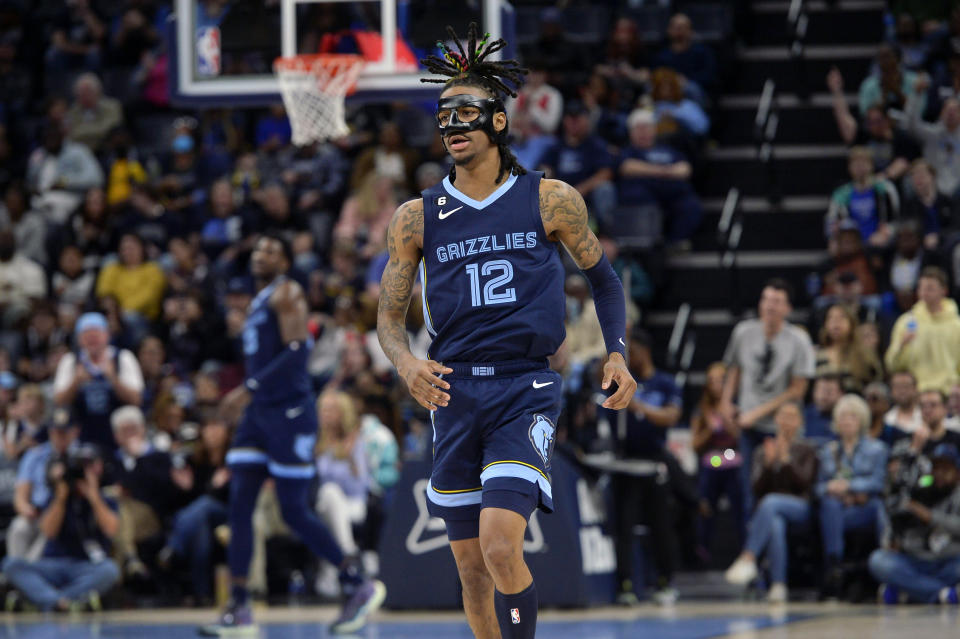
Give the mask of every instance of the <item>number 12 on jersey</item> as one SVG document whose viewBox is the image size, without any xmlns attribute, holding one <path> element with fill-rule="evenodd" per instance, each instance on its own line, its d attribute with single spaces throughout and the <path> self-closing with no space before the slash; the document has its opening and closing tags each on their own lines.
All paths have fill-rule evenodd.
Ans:
<svg viewBox="0 0 960 639">
<path fill-rule="evenodd" d="M 498 259 L 485 262 L 481 265 L 475 264 L 467 264 L 465 268 L 470 280 L 471 300 L 473 307 L 512 303 L 517 301 L 515 288 L 512 287 L 497 291 L 496 288 L 503 287 L 512 281 L 514 274 L 512 263 L 504 259 Z M 484 284 L 481 297 L 481 277 L 488 277 L 492 275 L 496 275 Z"/>
</svg>

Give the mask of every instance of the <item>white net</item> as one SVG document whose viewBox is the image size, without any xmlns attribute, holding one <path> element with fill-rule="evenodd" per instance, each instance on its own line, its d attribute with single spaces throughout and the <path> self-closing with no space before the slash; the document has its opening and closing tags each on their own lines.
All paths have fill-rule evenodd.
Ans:
<svg viewBox="0 0 960 639">
<path fill-rule="evenodd" d="M 349 131 L 345 121 L 344 104 L 345 97 L 355 84 L 363 65 L 362 57 L 354 55 L 303 55 L 287 58 L 279 58 L 273 63 L 283 99 L 291 124 L 293 144 L 304 145 L 346 135 Z"/>
</svg>

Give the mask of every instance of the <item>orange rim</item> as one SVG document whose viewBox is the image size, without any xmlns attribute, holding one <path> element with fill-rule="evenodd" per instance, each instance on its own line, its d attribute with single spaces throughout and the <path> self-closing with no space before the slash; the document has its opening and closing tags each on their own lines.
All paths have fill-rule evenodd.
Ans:
<svg viewBox="0 0 960 639">
<path fill-rule="evenodd" d="M 287 71 L 298 71 L 309 72 L 318 64 L 333 71 L 329 77 L 333 77 L 363 64 L 364 60 L 362 56 L 353 54 L 301 54 L 296 56 L 275 58 L 273 66 L 276 72 Z M 346 95 L 352 95 L 355 91 L 355 81 L 347 90 Z"/>
</svg>

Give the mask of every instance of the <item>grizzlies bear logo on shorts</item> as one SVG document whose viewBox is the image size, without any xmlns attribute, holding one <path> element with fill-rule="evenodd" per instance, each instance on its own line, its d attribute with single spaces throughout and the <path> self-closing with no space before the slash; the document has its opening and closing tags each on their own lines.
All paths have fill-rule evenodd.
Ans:
<svg viewBox="0 0 960 639">
<path fill-rule="evenodd" d="M 545 470 L 550 470 L 550 461 L 554 447 L 555 433 L 555 427 L 549 419 L 541 414 L 534 414 L 534 420 L 529 429 L 529 438 L 534 448 L 542 459 Z"/>
</svg>

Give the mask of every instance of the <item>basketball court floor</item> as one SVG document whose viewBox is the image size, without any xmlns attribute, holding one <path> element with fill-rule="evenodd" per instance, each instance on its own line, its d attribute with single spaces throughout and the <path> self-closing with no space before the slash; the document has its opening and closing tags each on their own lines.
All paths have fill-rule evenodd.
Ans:
<svg viewBox="0 0 960 639">
<path fill-rule="evenodd" d="M 645 605 L 634 608 L 602 608 L 585 611 L 543 611 L 537 636 L 552 639 L 700 639 L 713 638 L 760 639 L 815 638 L 819 639 L 904 638 L 935 639 L 960 636 L 960 609 L 919 606 L 891 608 L 837 604 L 801 604 L 771 607 L 765 604 L 727 603 L 686 603 L 667 608 Z M 111 612 L 84 616 L 0 615 L 0 638 L 35 639 L 175 639 L 194 637 L 196 625 L 211 621 L 211 611 L 167 609 Z M 447 612 L 381 612 L 371 625 L 355 636 L 360 639 L 471 639 L 472 635 L 460 615 Z M 325 626 L 335 617 L 336 609 L 328 607 L 278 607 L 258 611 L 263 639 L 329 639 Z"/>
</svg>

